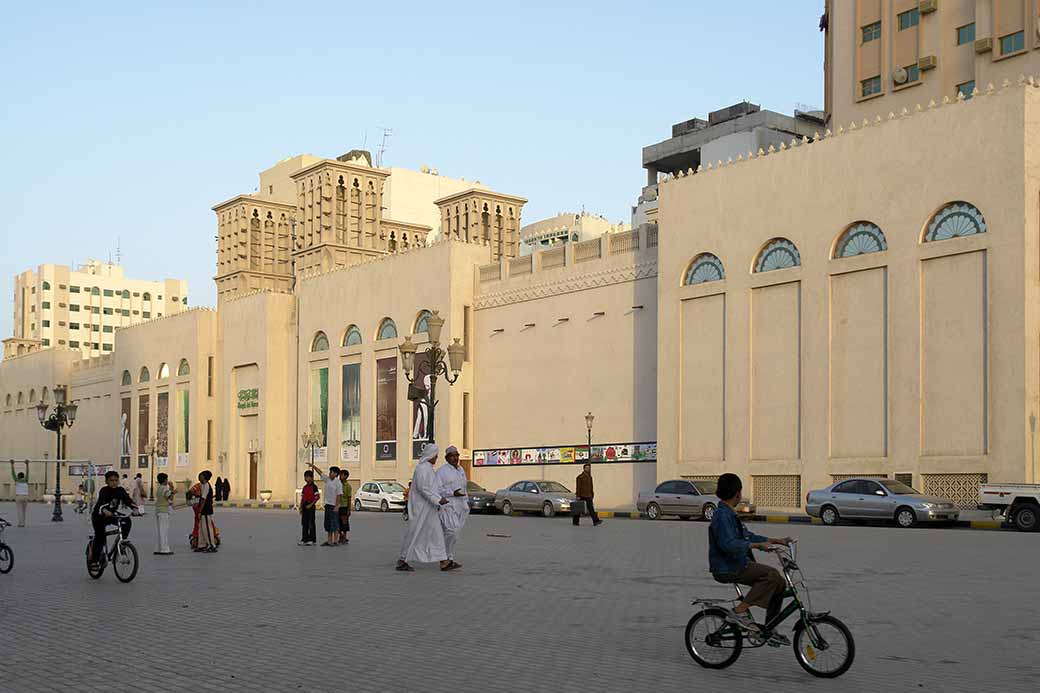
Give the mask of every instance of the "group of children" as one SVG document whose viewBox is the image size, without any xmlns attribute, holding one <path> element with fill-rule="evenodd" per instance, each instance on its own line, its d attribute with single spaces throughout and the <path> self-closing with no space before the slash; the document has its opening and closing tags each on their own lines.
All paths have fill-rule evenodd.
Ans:
<svg viewBox="0 0 1040 693">
<path fill-rule="evenodd" d="M 313 546 L 317 544 L 316 521 L 316 511 L 318 503 L 323 500 L 324 510 L 324 527 L 327 537 L 321 546 L 337 546 L 349 543 L 352 488 L 348 480 L 350 471 L 334 466 L 330 467 L 328 477 L 311 463 L 310 469 L 304 472 L 304 481 L 299 506 L 301 515 L 302 537 L 297 545 L 304 546 Z M 314 479 L 315 472 L 324 482 L 324 493 L 320 490 Z"/>
</svg>

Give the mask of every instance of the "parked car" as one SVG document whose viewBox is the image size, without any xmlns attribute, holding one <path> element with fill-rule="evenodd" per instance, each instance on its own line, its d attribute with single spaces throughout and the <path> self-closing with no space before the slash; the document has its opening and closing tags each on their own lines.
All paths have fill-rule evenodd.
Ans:
<svg viewBox="0 0 1040 693">
<path fill-rule="evenodd" d="M 979 509 L 995 511 L 1004 516 L 1007 521 L 1020 531 L 1037 531 L 1040 527 L 1040 484 L 997 484 L 985 483 L 980 486 Z"/>
<path fill-rule="evenodd" d="M 656 520 L 666 515 L 675 515 L 685 520 L 695 516 L 710 522 L 720 501 L 715 494 L 717 487 L 717 481 L 692 481 L 684 479 L 661 482 L 654 490 L 641 492 L 637 498 L 637 510 L 651 520 Z M 735 509 L 739 515 L 753 515 L 756 507 L 748 500 L 742 497 Z"/>
<path fill-rule="evenodd" d="M 499 490 L 495 495 L 494 506 L 505 515 L 510 515 L 516 512 L 539 512 L 546 517 L 551 517 L 560 512 L 570 513 L 571 503 L 574 499 L 574 493 L 558 482 L 552 481 L 543 481 L 525 480 L 516 482 L 506 489 Z"/>
<path fill-rule="evenodd" d="M 953 501 L 948 498 L 921 494 L 911 487 L 897 480 L 880 478 L 852 478 L 841 481 L 819 490 L 810 491 L 806 496 L 806 511 L 808 515 L 821 518 L 824 524 L 833 525 L 843 519 L 895 521 L 900 527 L 910 527 L 922 522 L 951 522 L 958 519 L 959 513 Z"/>
<path fill-rule="evenodd" d="M 405 488 L 398 483 L 384 481 L 378 482 L 365 482 L 355 494 L 354 508 L 357 512 L 364 509 L 379 510 L 383 512 L 394 511 L 403 511 L 405 506 Z"/>
<path fill-rule="evenodd" d="M 472 481 L 468 481 L 467 486 L 467 495 L 469 508 L 471 512 L 485 512 L 490 513 L 495 511 L 495 494 L 488 491 L 477 483 Z"/>
</svg>

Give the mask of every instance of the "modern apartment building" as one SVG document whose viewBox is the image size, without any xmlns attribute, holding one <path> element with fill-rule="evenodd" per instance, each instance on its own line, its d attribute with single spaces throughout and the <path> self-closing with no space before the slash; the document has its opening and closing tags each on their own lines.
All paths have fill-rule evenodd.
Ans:
<svg viewBox="0 0 1040 693">
<path fill-rule="evenodd" d="M 42 347 L 63 346 L 79 351 L 83 358 L 102 355 L 114 350 L 114 331 L 118 328 L 181 311 L 188 305 L 187 281 L 172 279 L 153 281 L 128 279 L 120 265 L 96 260 L 88 260 L 74 269 L 66 265 L 45 264 L 18 274 L 14 280 L 14 346 L 21 340 L 37 340 Z"/>
<path fill-rule="evenodd" d="M 972 97 L 976 89 L 984 92 L 991 84 L 998 89 L 1006 79 L 1015 83 L 1020 75 L 1040 74 L 1040 2 L 1036 0 L 827 0 L 821 27 L 825 32 L 825 107 L 835 125 L 848 127 L 849 123 L 914 109 L 919 104 Z"/>
</svg>

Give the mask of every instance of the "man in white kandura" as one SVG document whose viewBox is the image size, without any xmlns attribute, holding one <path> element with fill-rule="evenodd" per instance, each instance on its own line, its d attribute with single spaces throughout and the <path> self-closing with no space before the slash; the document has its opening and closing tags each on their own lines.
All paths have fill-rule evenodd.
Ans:
<svg viewBox="0 0 1040 693">
<path fill-rule="evenodd" d="M 396 567 L 397 571 L 415 571 L 408 561 L 427 562 L 438 561 L 442 571 L 451 570 L 451 563 L 447 559 L 444 542 L 444 534 L 438 516 L 443 506 L 449 502 L 440 495 L 436 474 L 433 468 L 438 456 L 438 450 L 436 444 L 430 443 L 425 448 L 413 474 L 411 490 L 408 497 L 408 507 L 409 519 Z"/>
<path fill-rule="evenodd" d="M 459 452 L 455 446 L 449 446 L 446 451 L 445 456 L 447 463 L 436 471 L 441 496 L 448 500 L 448 504 L 442 507 L 439 516 L 443 530 L 446 553 L 450 568 L 457 569 L 462 567 L 455 559 L 455 547 L 469 513 L 467 490 L 468 480 L 464 471 L 459 464 Z"/>
</svg>

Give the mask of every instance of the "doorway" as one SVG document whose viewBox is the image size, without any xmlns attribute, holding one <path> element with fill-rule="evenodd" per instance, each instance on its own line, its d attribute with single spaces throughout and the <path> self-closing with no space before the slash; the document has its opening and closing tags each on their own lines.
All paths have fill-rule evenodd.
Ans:
<svg viewBox="0 0 1040 693">
<path fill-rule="evenodd" d="M 258 500 L 258 495 L 257 487 L 258 479 L 258 461 L 256 452 L 249 452 L 249 493 L 248 498 L 251 500 Z"/>
</svg>

